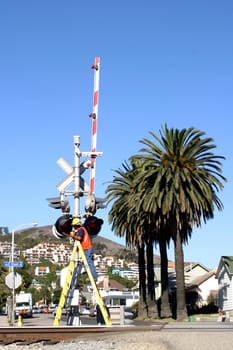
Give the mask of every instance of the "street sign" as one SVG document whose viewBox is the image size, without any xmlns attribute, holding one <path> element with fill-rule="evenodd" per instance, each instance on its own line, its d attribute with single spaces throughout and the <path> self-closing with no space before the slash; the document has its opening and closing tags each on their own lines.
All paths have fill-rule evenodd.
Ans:
<svg viewBox="0 0 233 350">
<path fill-rule="evenodd" d="M 4 267 L 19 267 L 17 268 L 21 267 L 19 268 L 23 267 L 24 263 L 21 261 L 13 261 L 15 262 L 9 261 L 4 261 Z"/>
<path fill-rule="evenodd" d="M 20 274 L 14 272 L 10 272 L 6 277 L 5 279 L 5 283 L 9 288 L 14 289 L 15 287 L 15 289 L 19 287 L 22 283 L 22 278 Z"/>
</svg>

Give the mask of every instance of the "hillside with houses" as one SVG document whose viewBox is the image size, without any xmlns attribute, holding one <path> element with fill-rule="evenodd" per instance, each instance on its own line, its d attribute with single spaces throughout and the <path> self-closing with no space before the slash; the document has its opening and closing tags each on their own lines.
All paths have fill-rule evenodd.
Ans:
<svg viewBox="0 0 233 350">
<path fill-rule="evenodd" d="M 103 297 L 110 302 L 116 302 L 130 304 L 137 302 L 139 297 L 138 290 L 139 271 L 137 261 L 137 251 L 128 248 L 122 245 L 105 238 L 99 235 L 94 241 L 95 251 L 95 264 L 98 275 L 97 285 Z M 187 305 L 192 309 L 199 308 L 209 304 L 219 305 L 226 312 L 233 312 L 233 306 L 232 300 L 233 290 L 233 267 L 233 257 L 222 257 L 217 271 L 209 269 L 199 262 L 186 262 L 184 267 L 186 296 Z M 44 276 L 50 272 L 49 266 L 41 266 L 41 261 L 47 260 L 60 267 L 60 272 L 63 267 L 68 266 L 72 250 L 72 244 L 66 239 L 58 241 L 54 239 L 51 230 L 51 226 L 47 226 L 19 232 L 15 241 L 15 260 L 23 256 L 26 262 L 33 267 L 35 276 Z M 6 234 L 0 236 L 0 255 L 2 259 L 9 260 L 11 249 L 11 234 Z M 154 260 L 155 285 L 156 299 L 160 299 L 161 291 L 160 264 L 160 257 L 155 255 Z M 173 261 L 169 261 L 168 264 L 170 294 L 174 293 L 176 288 L 175 265 Z M 125 286 L 113 279 L 109 278 L 108 270 L 111 270 L 111 274 L 115 274 L 134 283 L 134 287 L 132 291 L 126 290 Z M 84 292 L 87 300 L 94 302 L 91 298 L 93 294 L 90 285 L 85 285 Z"/>
</svg>

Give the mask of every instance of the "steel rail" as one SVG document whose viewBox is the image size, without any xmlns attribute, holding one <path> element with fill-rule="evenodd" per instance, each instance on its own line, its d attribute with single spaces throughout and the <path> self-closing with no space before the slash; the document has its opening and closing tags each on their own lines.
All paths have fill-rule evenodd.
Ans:
<svg viewBox="0 0 233 350">
<path fill-rule="evenodd" d="M 61 326 L 57 327 L 21 327 L 17 328 L 13 327 L 0 327 L 0 345 L 6 345 L 14 343 L 27 345 L 35 343 L 42 342 L 48 344 L 55 344 L 64 341 L 78 340 L 79 337 L 83 337 L 87 336 L 87 341 L 90 336 L 97 335 L 118 333 L 120 334 L 130 332 L 153 331 L 159 331 L 165 326 L 165 322 L 146 326 L 104 326 L 66 327 Z"/>
</svg>

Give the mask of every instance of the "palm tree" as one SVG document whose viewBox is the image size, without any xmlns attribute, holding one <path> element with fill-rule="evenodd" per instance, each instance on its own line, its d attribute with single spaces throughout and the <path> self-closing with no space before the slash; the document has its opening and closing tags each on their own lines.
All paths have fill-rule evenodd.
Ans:
<svg viewBox="0 0 233 350">
<path fill-rule="evenodd" d="M 137 192 L 135 181 L 134 183 L 135 174 L 138 170 L 134 163 L 131 168 L 130 165 L 126 163 L 122 164 L 123 170 L 119 169 L 115 172 L 119 175 L 113 178 L 113 182 L 106 190 L 108 203 L 114 199 L 114 202 L 109 213 L 109 221 L 112 225 L 112 228 L 116 235 L 121 236 L 126 236 L 126 244 L 131 247 L 137 247 L 138 251 L 139 267 L 139 280 L 140 302 L 139 310 L 140 316 L 144 317 L 148 316 L 148 302 L 147 295 L 150 296 L 149 301 L 155 303 L 154 292 L 154 274 L 153 265 L 148 264 L 149 255 L 151 254 L 151 242 L 145 240 L 145 222 L 148 226 L 146 219 L 138 212 L 137 207 L 138 198 L 141 194 Z M 148 283 L 148 292 L 146 292 L 146 277 L 145 270 L 146 266 L 145 257 L 145 244 L 147 249 L 147 277 L 153 281 Z"/>
<path fill-rule="evenodd" d="M 140 150 L 140 154 L 136 155 L 131 158 L 132 161 L 140 161 L 146 171 L 139 173 L 137 181 L 141 181 L 141 187 L 145 190 L 141 200 L 145 211 L 155 214 L 156 228 L 162 238 L 164 232 L 169 233 L 170 238 L 174 241 L 176 272 L 177 298 L 177 319 L 184 319 L 187 315 L 185 303 L 184 272 L 183 243 L 188 242 L 194 227 L 199 227 L 209 219 L 214 217 L 214 209 L 223 210 L 223 205 L 215 193 L 223 189 L 223 185 L 221 181 L 226 181 L 226 179 L 222 174 L 222 165 L 220 159 L 226 159 L 222 156 L 216 156 L 210 151 L 216 147 L 211 138 L 203 138 L 205 133 L 193 128 L 179 130 L 172 128 L 170 129 L 165 125 L 160 132 L 160 138 L 152 132 L 150 133 L 154 140 L 144 139 L 140 141 L 145 147 Z"/>
<path fill-rule="evenodd" d="M 148 171 L 147 164 L 144 164 L 133 156 L 130 159 L 133 165 L 137 164 L 138 168 L 141 168 L 135 173 L 136 177 L 134 180 L 138 187 L 137 191 L 140 195 L 137 207 L 138 212 L 142 213 L 145 218 L 144 226 L 147 233 L 147 241 L 150 245 L 154 242 L 159 245 L 160 255 L 161 260 L 160 264 L 161 276 L 161 297 L 156 301 L 158 302 L 157 309 L 157 313 L 160 318 L 168 318 L 172 317 L 172 313 L 170 305 L 169 294 L 168 272 L 168 268 L 167 245 L 170 239 L 165 229 L 161 230 L 161 225 L 159 211 L 157 207 L 157 212 L 151 209 L 147 202 L 148 198 L 145 194 L 148 188 L 150 190 L 152 186 L 151 182 L 151 178 L 146 178 L 145 175 Z M 152 290 L 150 282 L 148 282 L 148 297 L 152 296 Z M 149 267 L 154 265 L 148 256 L 147 258 Z M 150 308 L 153 313 L 153 303 L 150 303 Z M 155 293 L 154 280 L 153 281 L 153 293 Z M 159 229 L 164 233 L 159 234 Z M 152 282 L 152 276 L 148 279 Z M 149 256 L 152 254 L 146 254 Z M 156 212 L 156 215 L 153 213 Z M 149 298 L 151 301 L 153 300 Z M 148 274 L 149 277 L 149 271 Z"/>
</svg>

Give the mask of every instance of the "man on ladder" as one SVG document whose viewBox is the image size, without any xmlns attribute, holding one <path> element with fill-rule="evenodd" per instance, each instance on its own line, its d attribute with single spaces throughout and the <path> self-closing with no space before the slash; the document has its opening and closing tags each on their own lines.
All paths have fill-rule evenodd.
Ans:
<svg viewBox="0 0 233 350">
<path fill-rule="evenodd" d="M 72 218 L 72 215 L 67 214 L 58 219 L 53 227 L 53 233 L 55 237 L 60 239 L 66 237 L 70 237 L 74 243 L 74 246 L 69 265 L 65 283 L 61 295 L 54 323 L 55 326 L 58 326 L 61 318 L 62 310 L 68 297 L 72 298 L 71 292 L 72 282 L 73 279 L 77 280 L 78 276 L 73 275 L 78 272 L 77 265 L 78 255 L 80 255 L 93 288 L 94 293 L 104 320 L 106 325 L 111 325 L 110 317 L 105 306 L 101 296 L 96 285 L 97 275 L 94 263 L 94 253 L 91 239 L 95 237 L 100 232 L 103 220 L 93 216 L 89 216 L 82 226 L 80 218 Z"/>
<path fill-rule="evenodd" d="M 104 221 L 93 216 L 89 216 L 85 221 L 83 226 L 81 223 L 81 220 L 78 218 L 74 218 L 72 221 L 72 225 L 73 229 L 70 234 L 70 238 L 71 237 L 75 240 L 81 241 L 80 242 L 85 254 L 87 262 L 91 271 L 92 276 L 95 282 L 97 281 L 97 274 L 94 263 L 94 251 L 92 243 L 92 240 L 99 232 Z"/>
</svg>

